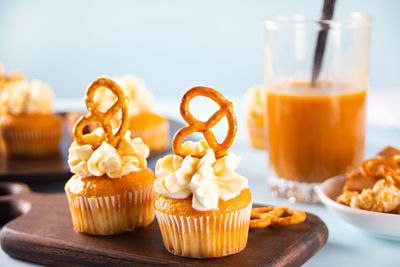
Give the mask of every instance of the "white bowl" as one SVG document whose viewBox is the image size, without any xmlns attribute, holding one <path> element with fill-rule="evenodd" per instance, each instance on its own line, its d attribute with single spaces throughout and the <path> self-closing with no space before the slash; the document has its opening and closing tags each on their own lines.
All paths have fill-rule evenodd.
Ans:
<svg viewBox="0 0 400 267">
<path fill-rule="evenodd" d="M 319 186 L 318 194 L 321 201 L 328 209 L 332 213 L 358 229 L 368 234 L 381 238 L 400 241 L 400 215 L 383 213 L 363 210 L 350 207 L 339 203 L 335 201 L 337 196 L 338 196 L 342 193 L 342 189 L 345 182 L 345 176 L 342 175 L 331 178 L 327 180 Z"/>
</svg>

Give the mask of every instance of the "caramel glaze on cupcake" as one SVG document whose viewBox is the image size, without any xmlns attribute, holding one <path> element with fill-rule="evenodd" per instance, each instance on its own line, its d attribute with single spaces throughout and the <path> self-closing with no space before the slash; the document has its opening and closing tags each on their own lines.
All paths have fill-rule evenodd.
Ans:
<svg viewBox="0 0 400 267">
<path fill-rule="evenodd" d="M 154 205 L 157 210 L 166 214 L 178 214 L 181 216 L 196 216 L 213 215 L 225 214 L 241 209 L 245 208 L 251 201 L 251 193 L 249 188 L 244 188 L 237 197 L 230 199 L 226 201 L 220 200 L 218 204 L 218 208 L 204 211 L 200 211 L 193 208 L 192 198 L 190 197 L 183 199 L 176 199 L 167 197 L 161 194 L 157 194 L 155 198 L 155 203 Z"/>
<path fill-rule="evenodd" d="M 60 115 L 52 114 L 52 105 L 54 97 L 49 87 L 38 80 L 35 80 L 30 83 L 26 81 L 16 81 L 7 83 L 0 94 L 0 110 L 2 115 L 0 117 L 0 132 L 6 154 L 24 156 L 39 156 L 51 154 L 58 152 L 63 132 L 63 119 Z"/>
</svg>

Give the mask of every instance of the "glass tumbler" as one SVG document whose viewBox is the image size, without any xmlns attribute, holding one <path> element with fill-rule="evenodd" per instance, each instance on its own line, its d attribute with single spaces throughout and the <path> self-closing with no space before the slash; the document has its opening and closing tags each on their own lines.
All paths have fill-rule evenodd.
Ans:
<svg viewBox="0 0 400 267">
<path fill-rule="evenodd" d="M 267 93 L 265 116 L 265 126 L 268 133 L 267 137 L 269 160 L 268 183 L 273 194 L 294 201 L 314 203 L 319 201 L 317 194 L 318 184 L 329 178 L 343 173 L 352 168 L 356 168 L 363 161 L 365 132 L 366 98 L 368 83 L 371 16 L 359 13 L 352 13 L 344 20 L 305 20 L 299 16 L 270 19 L 265 20 L 266 39 L 264 48 L 265 62 L 265 78 Z M 324 50 L 322 58 L 320 49 Z M 320 68 L 316 62 L 321 62 Z"/>
</svg>

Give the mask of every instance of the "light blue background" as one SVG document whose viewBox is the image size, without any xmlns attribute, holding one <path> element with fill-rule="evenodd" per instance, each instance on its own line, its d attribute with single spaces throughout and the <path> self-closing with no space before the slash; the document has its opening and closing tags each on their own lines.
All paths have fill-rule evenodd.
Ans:
<svg viewBox="0 0 400 267">
<path fill-rule="evenodd" d="M 29 79 L 39 78 L 51 85 L 56 93 L 57 97 L 81 97 L 90 82 L 101 75 L 120 75 L 129 73 L 136 74 L 144 79 L 157 97 L 175 97 L 194 85 L 209 85 L 219 89 L 228 96 L 239 96 L 251 85 L 263 82 L 263 60 L 262 55 L 263 33 L 263 19 L 280 14 L 303 13 L 312 17 L 319 17 L 322 0 L 305 0 L 301 1 L 289 0 L 205 0 L 201 1 L 167 0 L 123 1 L 84 1 L 80 0 L 58 1 L 0 0 L 0 62 L 4 62 L 9 70 L 19 69 L 24 71 Z M 400 87 L 398 67 L 400 56 L 398 50 L 400 46 L 400 1 L 392 0 L 338 0 L 336 16 L 340 16 L 352 11 L 360 11 L 370 13 L 374 16 L 371 55 L 371 68 L 370 83 L 371 87 Z"/>
</svg>

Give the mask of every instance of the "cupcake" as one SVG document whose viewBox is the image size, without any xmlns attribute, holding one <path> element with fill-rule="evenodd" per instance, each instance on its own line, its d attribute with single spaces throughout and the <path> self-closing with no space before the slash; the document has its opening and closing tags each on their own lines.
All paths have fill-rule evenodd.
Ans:
<svg viewBox="0 0 400 267">
<path fill-rule="evenodd" d="M 131 119 L 130 127 L 129 128 L 133 137 L 141 137 L 145 144 L 149 146 L 151 154 L 155 154 L 163 152 L 167 150 L 169 139 L 169 123 L 167 119 L 154 113 L 154 97 L 148 89 L 144 81 L 134 76 L 127 75 L 125 76 L 115 78 L 115 81 L 119 84 L 129 100 L 129 112 Z M 107 109 L 115 100 L 115 95 L 104 89 L 100 89 L 95 96 L 95 101 L 100 111 Z M 118 125 L 114 121 L 113 126 Z M 113 119 L 117 120 L 118 118 Z"/>
<path fill-rule="evenodd" d="M 185 131 L 189 134 L 200 128 L 191 131 L 192 124 L 181 129 L 176 135 L 173 143 L 174 155 L 168 155 L 158 160 L 156 167 L 156 178 L 155 184 L 156 195 L 154 204 L 156 216 L 162 235 L 165 248 L 171 253 L 175 255 L 194 258 L 213 258 L 225 256 L 237 253 L 245 248 L 247 242 L 252 201 L 247 179 L 234 171 L 241 160 L 231 152 L 220 153 L 220 147 L 210 147 L 213 143 L 209 143 L 204 140 L 198 142 L 186 141 L 178 152 L 176 142 L 184 139 L 180 135 Z M 231 113 L 234 132 L 233 135 L 228 134 L 228 139 L 233 139 L 236 132 L 236 117 Z M 197 92 L 195 87 L 186 93 L 183 99 L 187 98 L 187 94 Z M 211 88 L 206 88 L 215 95 L 223 96 Z M 232 104 L 226 100 L 232 111 Z"/>
<path fill-rule="evenodd" d="M 132 116 L 129 128 L 131 132 L 133 137 L 141 137 L 143 140 L 149 147 L 152 154 L 158 154 L 166 151 L 168 147 L 169 137 L 169 123 L 167 119 L 154 113 L 147 112 L 145 113 L 140 113 L 136 115 Z"/>
<path fill-rule="evenodd" d="M 52 114 L 52 106 L 54 97 L 50 87 L 38 80 L 34 80 L 30 82 L 23 80 L 21 81 L 6 82 L 0 94 L 0 133 L 3 143 L 5 152 L 10 155 L 21 156 L 40 156 L 58 153 L 63 131 L 63 118 L 58 115 Z"/>
<path fill-rule="evenodd" d="M 22 81 L 25 79 L 23 74 L 20 72 L 14 72 L 10 74 L 7 75 L 5 72 L 5 68 L 3 64 L 0 63 L 0 93 L 1 91 L 7 83 L 18 81 Z"/>
<path fill-rule="evenodd" d="M 267 133 L 264 127 L 264 113 L 266 109 L 266 90 L 261 86 L 256 86 L 251 88 L 246 92 L 245 99 L 245 106 L 247 117 L 246 122 L 249 136 L 251 144 L 254 148 L 263 149 L 267 149 Z"/>
<path fill-rule="evenodd" d="M 74 228 L 79 232 L 94 235 L 111 235 L 133 230 L 137 227 L 145 227 L 154 220 L 154 213 L 153 202 L 155 193 L 153 184 L 155 179 L 154 173 L 148 168 L 146 159 L 149 154 L 149 149 L 140 138 L 132 138 L 130 133 L 127 129 L 129 125 L 129 119 L 127 112 L 127 99 L 120 87 L 110 79 L 97 79 L 87 91 L 86 100 L 88 108 L 94 106 L 90 101 L 89 90 L 97 90 L 100 86 L 104 86 L 114 91 L 119 98 L 120 108 L 122 112 L 118 129 L 111 132 L 115 135 L 107 134 L 107 129 L 113 130 L 106 119 L 100 123 L 101 127 L 88 134 L 82 133 L 84 120 L 94 120 L 92 111 L 87 115 L 78 120 L 74 128 L 74 136 L 75 140 L 70 147 L 68 161 L 73 177 L 66 183 L 65 190 L 67 195 Z"/>
</svg>

